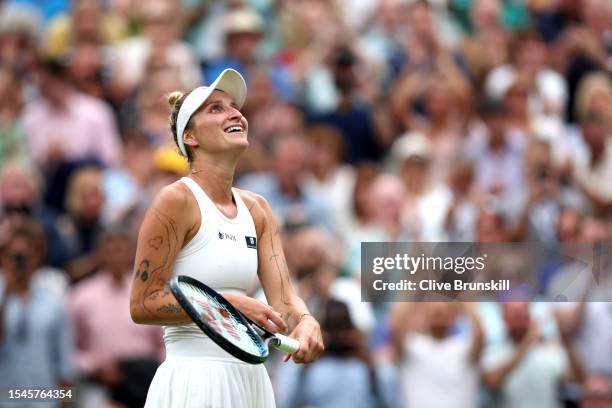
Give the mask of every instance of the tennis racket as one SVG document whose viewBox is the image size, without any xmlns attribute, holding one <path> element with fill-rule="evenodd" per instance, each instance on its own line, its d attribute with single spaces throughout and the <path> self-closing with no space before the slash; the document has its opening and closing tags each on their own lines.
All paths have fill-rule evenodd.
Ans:
<svg viewBox="0 0 612 408">
<path fill-rule="evenodd" d="M 180 305 L 200 329 L 218 345 L 230 354 L 243 361 L 253 364 L 262 364 L 269 356 L 269 346 L 291 354 L 299 349 L 299 341 L 281 334 L 274 334 L 252 321 L 235 308 L 232 304 L 216 291 L 199 281 L 188 276 L 180 275 L 171 279 L 169 283 L 170 289 Z"/>
</svg>

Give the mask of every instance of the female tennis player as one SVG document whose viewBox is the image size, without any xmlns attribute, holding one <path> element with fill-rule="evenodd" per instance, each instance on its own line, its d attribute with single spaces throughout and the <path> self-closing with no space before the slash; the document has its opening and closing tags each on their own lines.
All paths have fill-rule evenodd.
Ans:
<svg viewBox="0 0 612 408">
<path fill-rule="evenodd" d="M 264 366 L 244 363 L 223 350 L 201 331 L 181 308 L 169 290 L 167 283 L 174 275 L 188 275 L 206 284 L 219 292 L 244 314 L 271 332 L 286 332 L 300 342 L 300 349 L 291 356 L 285 356 L 285 361 L 292 357 L 297 364 L 313 362 L 324 350 L 319 324 L 310 314 L 304 303 L 294 292 L 291 285 L 277 225 L 269 205 L 263 197 L 232 187 L 236 164 L 248 146 L 248 123 L 240 111 L 246 97 L 246 83 L 238 72 L 227 68 L 209 87 L 199 87 L 184 95 L 175 92 L 168 98 L 172 108 L 170 123 L 175 143 L 190 164 L 190 175 L 160 190 L 145 216 L 139 232 L 130 309 L 133 320 L 138 323 L 163 325 L 167 359 L 158 369 L 149 389 L 146 407 L 275 407 L 271 384 Z M 270 306 L 246 296 L 246 290 L 258 277 Z"/>
</svg>

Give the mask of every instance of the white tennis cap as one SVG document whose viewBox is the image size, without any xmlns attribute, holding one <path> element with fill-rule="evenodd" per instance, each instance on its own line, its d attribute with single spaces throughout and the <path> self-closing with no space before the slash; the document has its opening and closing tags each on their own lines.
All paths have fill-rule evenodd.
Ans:
<svg viewBox="0 0 612 408">
<path fill-rule="evenodd" d="M 204 86 L 196 88 L 188 94 L 181 106 L 178 113 L 177 122 L 177 142 L 181 153 L 187 158 L 187 153 L 183 139 L 183 133 L 191 117 L 208 98 L 214 90 L 220 90 L 228 94 L 240 109 L 245 101 L 247 94 L 246 82 L 240 73 L 233 69 L 225 69 L 215 80 L 210 86 Z"/>
</svg>

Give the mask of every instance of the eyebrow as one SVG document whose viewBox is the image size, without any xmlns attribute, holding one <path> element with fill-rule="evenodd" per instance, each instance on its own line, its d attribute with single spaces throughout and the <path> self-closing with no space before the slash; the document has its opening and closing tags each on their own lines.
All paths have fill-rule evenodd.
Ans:
<svg viewBox="0 0 612 408">
<path fill-rule="evenodd" d="M 223 104 L 223 101 L 219 99 L 217 99 L 213 100 L 207 101 L 201 106 L 204 107 L 214 104 Z M 229 104 L 236 109 L 239 109 L 237 104 L 233 101 Z"/>
</svg>

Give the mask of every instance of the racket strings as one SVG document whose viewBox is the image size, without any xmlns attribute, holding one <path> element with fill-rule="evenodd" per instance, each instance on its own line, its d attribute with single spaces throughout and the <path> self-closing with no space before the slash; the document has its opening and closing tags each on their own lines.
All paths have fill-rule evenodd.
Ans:
<svg viewBox="0 0 612 408">
<path fill-rule="evenodd" d="M 225 305 L 221 303 L 214 297 L 205 291 L 192 285 L 183 283 L 182 286 L 183 291 L 189 298 L 190 302 L 209 325 L 213 326 L 214 329 L 225 338 L 251 354 L 264 355 L 267 350 L 261 340 L 243 325 L 231 310 Z"/>
</svg>

